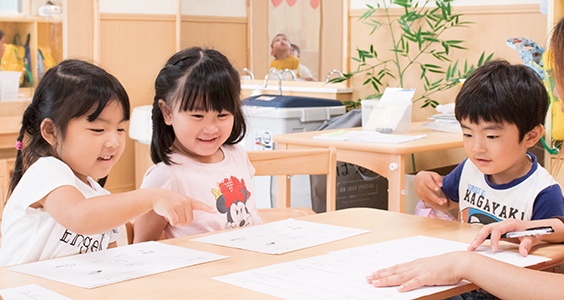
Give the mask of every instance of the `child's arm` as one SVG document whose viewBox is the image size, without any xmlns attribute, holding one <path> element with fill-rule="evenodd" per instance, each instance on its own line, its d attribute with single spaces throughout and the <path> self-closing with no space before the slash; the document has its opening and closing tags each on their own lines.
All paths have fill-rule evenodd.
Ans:
<svg viewBox="0 0 564 300">
<path fill-rule="evenodd" d="M 99 196 L 86 199 L 74 186 L 61 186 L 50 193 L 45 197 L 32 205 L 32 207 L 43 207 L 58 223 L 72 231 L 82 234 L 96 234 L 107 231 L 119 226 L 152 209 L 157 214 L 162 216 L 173 225 L 188 225 L 193 219 L 192 213 L 194 209 L 214 213 L 215 209 L 201 202 L 168 190 L 157 188 L 150 188 L 115 194 Z"/>
<path fill-rule="evenodd" d="M 498 297 L 502 299 L 559 299 L 564 293 L 564 278 L 561 274 L 532 270 L 508 264 L 473 252 L 463 251 L 446 253 L 442 255 L 424 258 L 377 271 L 366 277 L 367 281 L 377 287 L 398 286 L 400 292 L 410 291 L 422 286 L 448 285 L 458 283 L 461 279 L 466 279 Z"/>
<path fill-rule="evenodd" d="M 165 227 L 168 223 L 165 218 L 157 214 L 153 211 L 150 211 L 136 218 L 134 225 L 134 243 L 139 243 L 141 242 L 158 240 L 161 236 Z"/>
<path fill-rule="evenodd" d="M 517 239 L 513 239 L 519 243 L 519 251 L 522 256 L 527 256 L 531 248 L 542 241 L 553 243 L 560 243 L 564 242 L 564 223 L 558 219 L 548 219 L 542 220 L 524 221 L 513 219 L 508 219 L 506 220 L 486 225 L 482 229 L 477 235 L 472 243 L 468 246 L 468 250 L 472 251 L 479 247 L 484 242 L 488 236 L 491 236 L 491 246 L 493 251 L 497 250 L 500 238 L 502 234 L 512 231 L 523 231 L 529 228 L 550 226 L 554 229 L 554 233 L 546 235 L 527 237 Z"/>
<path fill-rule="evenodd" d="M 428 204 L 435 209 L 442 210 L 446 210 L 454 208 L 457 204 L 446 196 L 442 190 L 442 176 L 435 172 L 421 171 L 415 176 L 414 183 L 417 195 L 420 199 Z"/>
</svg>

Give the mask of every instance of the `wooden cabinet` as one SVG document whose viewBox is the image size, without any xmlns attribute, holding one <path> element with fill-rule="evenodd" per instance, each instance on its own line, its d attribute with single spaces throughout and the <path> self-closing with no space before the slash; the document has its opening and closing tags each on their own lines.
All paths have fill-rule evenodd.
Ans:
<svg viewBox="0 0 564 300">
<path fill-rule="evenodd" d="M 32 98 L 33 92 L 39 81 L 38 65 L 38 46 L 50 53 L 57 64 L 67 58 L 77 58 L 92 61 L 96 60 L 95 54 L 99 48 L 99 44 L 96 40 L 96 36 L 99 18 L 97 8 L 98 0 L 62 0 L 63 17 L 59 18 L 27 17 L 0 17 L 0 28 L 6 36 L 6 43 L 12 43 L 16 33 L 20 36 L 22 43 L 26 43 L 26 36 L 30 34 L 30 51 L 33 81 L 33 85 L 20 88 L 19 93 L 25 100 L 13 101 L 0 101 L 0 213 L 2 212 L 12 167 L 16 153 L 15 148 L 16 137 L 19 130 L 22 114 Z"/>
<path fill-rule="evenodd" d="M 62 19 L 49 19 L 38 17 L 23 17 L 7 18 L 0 18 L 0 29 L 5 33 L 5 43 L 10 44 L 14 44 L 14 37 L 19 36 L 21 44 L 25 44 L 28 34 L 30 39 L 29 43 L 33 83 L 25 86 L 32 87 L 36 86 L 39 80 L 38 67 L 38 47 L 41 47 L 43 51 L 50 53 L 57 63 L 62 60 Z"/>
<path fill-rule="evenodd" d="M 77 58 L 89 60 L 97 60 L 95 54 L 99 48 L 99 44 L 95 39 L 99 23 L 94 20 L 99 20 L 97 8 L 97 0 L 62 0 L 63 14 L 61 17 L 54 18 L 46 18 L 38 16 L 18 17 L 0 17 L 0 29 L 4 31 L 6 43 L 14 43 L 14 36 L 19 35 L 22 44 L 25 44 L 28 33 L 30 38 L 29 42 L 33 80 L 33 84 L 28 86 L 33 88 L 39 83 L 38 60 L 38 47 L 51 55 L 56 63 L 58 63 L 67 58 Z M 25 94 L 32 94 L 28 92 Z"/>
</svg>

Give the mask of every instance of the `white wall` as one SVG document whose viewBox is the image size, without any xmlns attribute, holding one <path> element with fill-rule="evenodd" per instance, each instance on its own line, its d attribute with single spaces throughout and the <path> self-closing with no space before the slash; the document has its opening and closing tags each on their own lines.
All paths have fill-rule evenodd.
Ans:
<svg viewBox="0 0 564 300">
<path fill-rule="evenodd" d="M 246 0 L 204 0 L 206 1 L 198 0 L 181 0 L 181 15 L 198 15 L 217 16 L 240 17 L 247 17 Z"/>
<path fill-rule="evenodd" d="M 154 14 L 176 14 L 176 0 L 100 0 L 100 13 L 107 13 Z M 188 15 L 226 16 L 233 17 L 246 17 L 246 0 L 181 0 L 181 15 Z"/>
<path fill-rule="evenodd" d="M 451 3 L 452 6 L 478 6 L 501 5 L 529 4 L 540 4 L 542 0 L 456 0 Z M 382 3 L 382 0 L 350 0 L 350 9 L 366 9 L 366 4 L 376 7 L 377 3 Z M 430 1 L 428 5 L 434 5 L 434 1 Z M 424 0 L 419 0 L 420 3 L 424 3 Z M 390 1 L 386 0 L 386 4 Z"/>
<path fill-rule="evenodd" d="M 176 14 L 176 0 L 104 0 L 99 0 L 100 10 L 101 13 L 120 13 L 143 14 Z"/>
</svg>

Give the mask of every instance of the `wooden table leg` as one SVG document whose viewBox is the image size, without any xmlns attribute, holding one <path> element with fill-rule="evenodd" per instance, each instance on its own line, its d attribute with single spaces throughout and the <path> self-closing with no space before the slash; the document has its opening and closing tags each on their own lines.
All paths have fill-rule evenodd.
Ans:
<svg viewBox="0 0 564 300">
<path fill-rule="evenodd" d="M 405 213 L 405 196 L 406 192 L 405 187 L 405 159 L 403 155 L 392 155 L 392 163 L 390 163 L 389 168 L 390 170 L 388 178 L 389 182 L 388 183 L 389 190 L 388 195 L 388 210 L 391 211 Z"/>
<path fill-rule="evenodd" d="M 387 154 L 341 149 L 337 149 L 337 161 L 341 161 L 361 166 L 375 172 L 388 179 L 388 211 L 405 213 L 405 156 L 397 154 Z M 282 143 L 277 143 L 277 149 L 285 150 L 286 149 L 307 149 L 318 148 L 309 146 L 288 144 Z M 284 187 L 279 185 L 278 188 Z"/>
</svg>

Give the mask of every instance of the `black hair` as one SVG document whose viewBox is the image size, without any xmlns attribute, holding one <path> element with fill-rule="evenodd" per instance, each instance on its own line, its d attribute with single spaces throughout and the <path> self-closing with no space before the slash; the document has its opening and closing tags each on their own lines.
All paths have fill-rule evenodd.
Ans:
<svg viewBox="0 0 564 300">
<path fill-rule="evenodd" d="M 116 78 L 99 67 L 84 61 L 70 59 L 62 62 L 47 71 L 37 87 L 31 102 L 23 114 L 22 125 L 17 142 L 23 144 L 23 148 L 18 150 L 12 179 L 9 190 L 10 195 L 27 169 L 39 158 L 54 155 L 52 147 L 42 136 L 40 127 L 43 120 L 47 118 L 51 119 L 60 137 L 64 140 L 68 124 L 71 119 L 77 118 L 91 112 L 86 118 L 90 122 L 96 120 L 106 106 L 114 101 L 118 101 L 123 108 L 123 120 L 129 120 L 130 112 L 129 98 L 124 88 Z"/>
<path fill-rule="evenodd" d="M 272 39 L 270 47 L 273 48 L 274 40 L 277 38 L 275 37 L 282 36 L 286 37 L 287 40 L 290 45 L 292 45 L 287 35 L 283 33 L 280 33 L 278 34 Z"/>
<path fill-rule="evenodd" d="M 291 44 L 291 48 L 292 47 L 297 51 L 298 57 L 300 54 L 301 50 L 299 46 L 295 44 Z"/>
<path fill-rule="evenodd" d="M 172 151 L 171 147 L 175 139 L 175 134 L 172 126 L 166 125 L 158 101 L 162 99 L 166 102 L 169 108 L 184 111 L 199 110 L 220 112 L 225 110 L 234 115 L 234 122 L 232 132 L 224 144 L 235 144 L 242 140 L 246 132 L 246 124 L 241 106 L 240 95 L 241 89 L 239 75 L 226 57 L 216 50 L 193 47 L 183 50 L 173 55 L 167 62 L 158 75 L 155 82 L 155 94 L 152 112 L 153 129 L 151 147 L 151 159 L 156 164 L 162 161 L 169 166 L 172 162 L 168 156 Z"/>
<path fill-rule="evenodd" d="M 497 60 L 485 64 L 474 71 L 466 80 L 456 98 L 455 105 L 455 115 L 458 121 L 465 119 L 476 124 L 482 121 L 500 123 L 505 122 L 516 125 L 519 131 L 519 141 L 523 140 L 524 136 L 538 125 L 544 124 L 549 104 L 547 92 L 539 75 L 529 67 L 520 64 L 513 65 L 503 60 Z"/>
<path fill-rule="evenodd" d="M 0 31 L 0 38 L 1 40 L 4 36 L 4 33 L 1 29 Z"/>
</svg>

